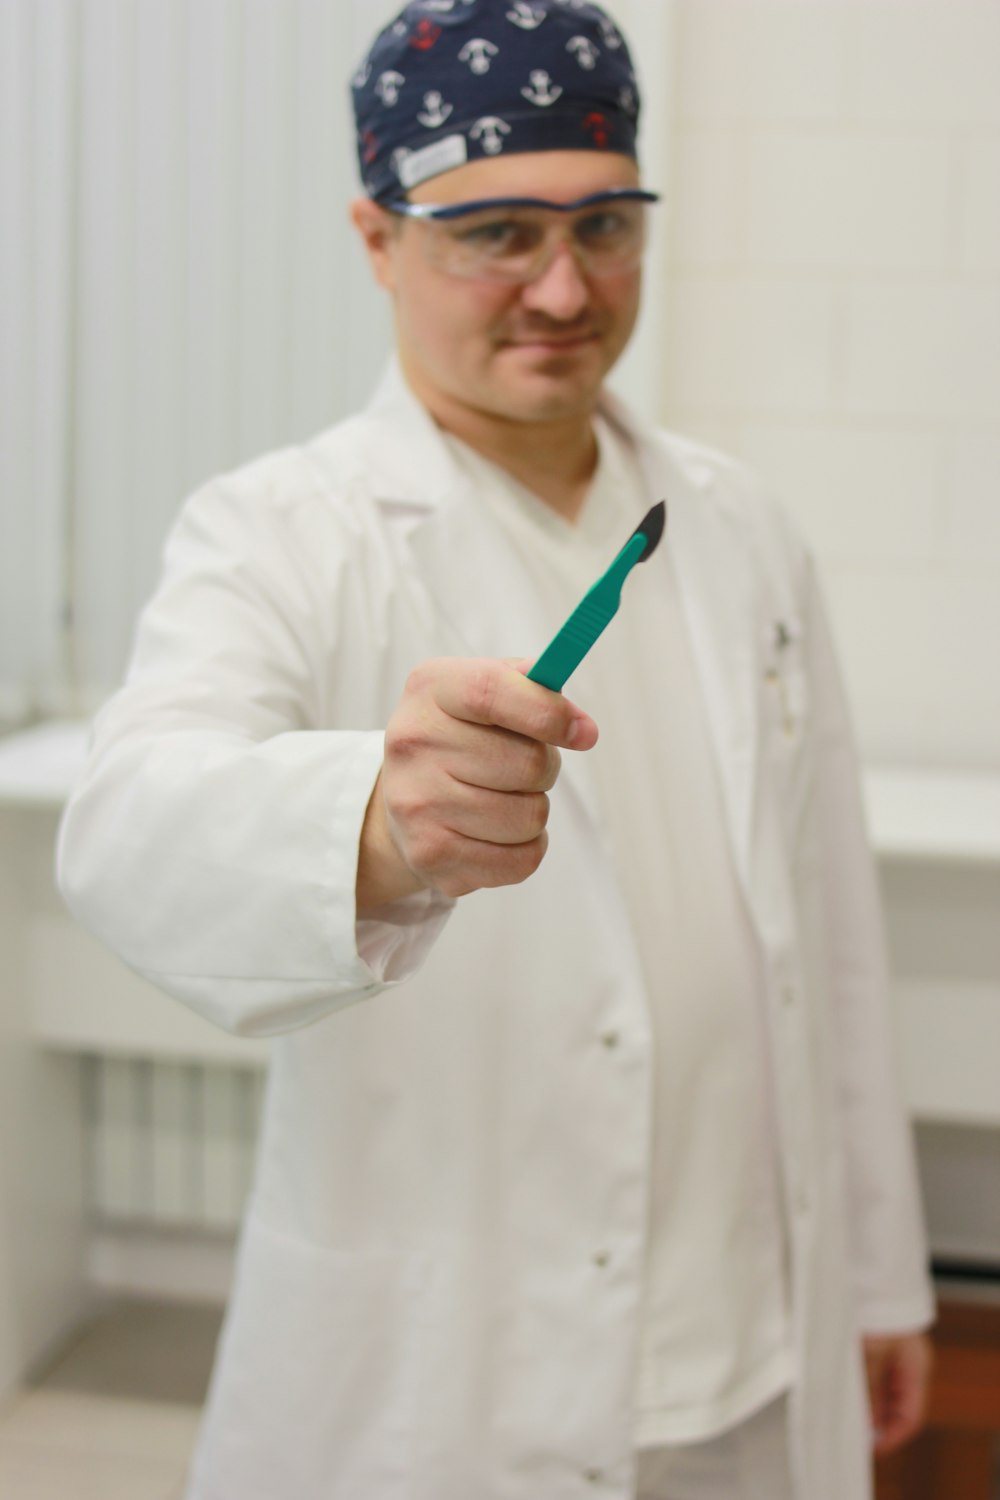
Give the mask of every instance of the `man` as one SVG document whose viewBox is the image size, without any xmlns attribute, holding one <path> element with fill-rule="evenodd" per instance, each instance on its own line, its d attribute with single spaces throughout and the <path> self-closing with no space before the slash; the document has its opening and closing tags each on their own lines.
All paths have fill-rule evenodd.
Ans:
<svg viewBox="0 0 1000 1500">
<path fill-rule="evenodd" d="M 876 888 L 862 827 L 854 753 L 812 566 L 784 520 L 736 464 L 692 442 L 643 430 L 602 388 L 636 321 L 646 201 L 635 158 L 636 86 L 624 38 L 591 4 L 422 1 L 381 34 L 354 82 L 365 196 L 352 213 L 395 314 L 398 362 L 363 415 L 206 485 L 187 503 L 167 546 L 164 577 L 142 620 L 126 684 L 96 720 L 89 766 L 61 829 L 60 881 L 73 910 L 141 973 L 232 1032 L 276 1037 L 257 1179 L 189 1492 L 190 1500 L 542 1500 L 721 1497 L 863 1500 L 870 1492 L 870 1421 L 886 1450 L 916 1431 L 925 1394 L 931 1307 L 911 1150 L 893 1077 Z M 574 676 L 572 701 L 526 679 L 527 668 L 653 503 L 664 497 L 669 517 L 663 544 L 628 583 L 620 613 Z"/>
</svg>

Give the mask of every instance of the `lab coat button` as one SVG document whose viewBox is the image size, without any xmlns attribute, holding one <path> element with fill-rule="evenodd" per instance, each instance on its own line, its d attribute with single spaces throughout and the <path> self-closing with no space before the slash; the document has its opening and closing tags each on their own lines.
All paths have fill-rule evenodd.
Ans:
<svg viewBox="0 0 1000 1500">
<path fill-rule="evenodd" d="M 785 984 L 782 989 L 782 997 L 783 1001 L 786 1006 L 791 1006 L 796 1002 L 797 994 L 794 986 L 790 984 Z"/>
<path fill-rule="evenodd" d="M 603 1250 L 594 1254 L 593 1259 L 595 1265 L 601 1268 L 606 1267 L 610 1262 L 611 1257 L 608 1251 Z"/>
<path fill-rule="evenodd" d="M 604 1046 L 609 1049 L 617 1048 L 619 1041 L 619 1032 L 612 1030 L 602 1032 L 601 1040 Z"/>
<path fill-rule="evenodd" d="M 807 1189 L 802 1188 L 797 1191 L 796 1198 L 796 1206 L 797 1210 L 800 1215 L 807 1213 L 811 1206 L 811 1196 Z"/>
<path fill-rule="evenodd" d="M 584 1471 L 584 1476 L 588 1483 L 595 1484 L 599 1483 L 604 1477 L 602 1470 L 597 1468 L 591 1468 Z"/>
</svg>

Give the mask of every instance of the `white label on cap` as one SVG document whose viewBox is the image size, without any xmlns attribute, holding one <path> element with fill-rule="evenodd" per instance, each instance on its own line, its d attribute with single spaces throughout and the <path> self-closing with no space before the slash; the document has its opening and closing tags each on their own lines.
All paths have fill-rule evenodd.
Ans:
<svg viewBox="0 0 1000 1500">
<path fill-rule="evenodd" d="M 401 185 L 407 190 L 438 174 L 466 163 L 467 159 L 467 142 L 463 135 L 455 134 L 418 150 L 399 154 L 397 173 Z"/>
</svg>

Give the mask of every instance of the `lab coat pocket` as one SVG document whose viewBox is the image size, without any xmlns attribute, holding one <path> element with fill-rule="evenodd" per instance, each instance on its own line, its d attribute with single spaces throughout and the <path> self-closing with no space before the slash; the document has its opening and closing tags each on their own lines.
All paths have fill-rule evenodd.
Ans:
<svg viewBox="0 0 1000 1500">
<path fill-rule="evenodd" d="M 251 1214 L 243 1232 L 234 1288 L 222 1336 L 187 1500 L 359 1500 L 401 1500 L 411 1494 L 412 1423 L 417 1353 L 422 1344 L 417 1328 L 423 1314 L 421 1258 L 390 1251 L 338 1251 L 287 1237 Z"/>
</svg>

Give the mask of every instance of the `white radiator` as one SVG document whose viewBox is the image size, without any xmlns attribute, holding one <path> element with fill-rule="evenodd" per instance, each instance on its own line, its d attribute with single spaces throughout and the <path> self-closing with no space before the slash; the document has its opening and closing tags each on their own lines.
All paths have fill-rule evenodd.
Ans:
<svg viewBox="0 0 1000 1500">
<path fill-rule="evenodd" d="M 252 1178 L 265 1075 L 258 1069 L 89 1056 L 84 1062 L 85 1133 L 87 1198 L 93 1220 L 104 1225 L 231 1232 L 240 1221 Z"/>
</svg>

